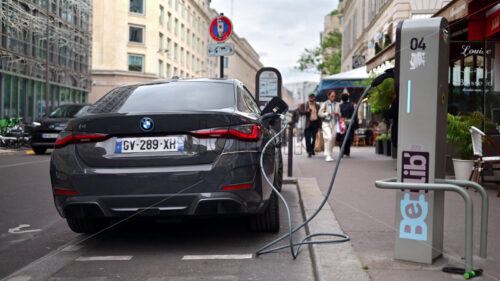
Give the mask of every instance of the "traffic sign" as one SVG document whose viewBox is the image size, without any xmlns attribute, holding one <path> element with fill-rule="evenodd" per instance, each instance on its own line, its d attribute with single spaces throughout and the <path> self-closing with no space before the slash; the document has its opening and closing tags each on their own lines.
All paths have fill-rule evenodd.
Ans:
<svg viewBox="0 0 500 281">
<path fill-rule="evenodd" d="M 235 47 L 233 43 L 218 43 L 216 44 L 208 44 L 208 56 L 226 56 L 233 55 Z"/>
<path fill-rule="evenodd" d="M 228 39 L 232 32 L 232 24 L 230 20 L 226 17 L 222 15 L 213 20 L 210 26 L 210 34 L 213 39 L 218 42 L 223 42 Z"/>
</svg>

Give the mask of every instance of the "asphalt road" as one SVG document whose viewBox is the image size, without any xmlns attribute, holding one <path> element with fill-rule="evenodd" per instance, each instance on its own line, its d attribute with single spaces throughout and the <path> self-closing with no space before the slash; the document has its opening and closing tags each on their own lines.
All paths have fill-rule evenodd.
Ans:
<svg viewBox="0 0 500 281">
<path fill-rule="evenodd" d="M 314 273 L 308 247 L 303 247 L 297 260 L 293 260 L 287 250 L 256 257 L 255 251 L 278 235 L 253 233 L 248 231 L 246 223 L 241 219 L 217 219 L 183 222 L 160 222 L 128 220 L 94 236 L 74 234 L 67 226 L 64 220 L 59 217 L 54 207 L 50 190 L 49 169 L 50 156 L 20 155 L 0 155 L 0 279 L 15 280 L 183 280 L 314 280 Z M 295 226 L 302 218 L 296 186 L 285 186 L 283 190 L 284 195 L 290 203 Z M 286 231 L 286 221 L 282 210 L 282 226 L 280 234 Z"/>
</svg>

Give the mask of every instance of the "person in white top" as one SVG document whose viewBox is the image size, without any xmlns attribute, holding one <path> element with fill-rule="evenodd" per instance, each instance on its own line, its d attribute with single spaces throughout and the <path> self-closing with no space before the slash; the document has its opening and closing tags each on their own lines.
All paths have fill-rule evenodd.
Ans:
<svg viewBox="0 0 500 281">
<path fill-rule="evenodd" d="M 328 93 L 328 100 L 321 104 L 318 114 L 322 119 L 322 128 L 323 136 L 325 144 L 325 149 L 326 161 L 329 162 L 334 161 L 333 155 L 333 149 L 335 145 L 335 142 L 337 130 L 337 123 L 339 116 L 339 106 L 335 100 L 335 93 L 332 89 L 332 91 Z"/>
</svg>

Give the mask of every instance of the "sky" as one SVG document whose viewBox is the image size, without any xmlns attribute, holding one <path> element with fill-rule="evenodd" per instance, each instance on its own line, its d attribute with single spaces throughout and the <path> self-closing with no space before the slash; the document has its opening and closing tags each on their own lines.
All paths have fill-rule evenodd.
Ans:
<svg viewBox="0 0 500 281">
<path fill-rule="evenodd" d="M 287 0 L 212 0 L 211 7 L 229 17 L 233 24 L 234 31 L 238 36 L 246 39 L 259 55 L 264 66 L 277 68 L 281 73 L 285 84 L 304 81 L 314 81 L 319 82 L 320 77 L 319 73 L 304 72 L 294 69 L 305 48 L 313 48 L 319 45 L 320 33 L 323 29 L 325 15 L 338 7 L 338 0 L 311 0 L 307 1 Z"/>
</svg>

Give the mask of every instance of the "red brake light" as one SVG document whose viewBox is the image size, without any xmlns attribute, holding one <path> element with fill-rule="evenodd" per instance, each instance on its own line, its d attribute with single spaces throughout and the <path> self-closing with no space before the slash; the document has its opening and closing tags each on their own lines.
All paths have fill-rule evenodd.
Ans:
<svg viewBox="0 0 500 281">
<path fill-rule="evenodd" d="M 194 131 L 190 132 L 190 134 L 198 138 L 231 138 L 246 141 L 257 141 L 262 134 L 262 127 L 258 125 L 251 124 L 249 125 L 242 125 L 233 127 L 229 129 L 220 129 L 222 128 L 209 129 Z"/>
<path fill-rule="evenodd" d="M 55 147 L 56 148 L 61 148 L 65 146 L 70 144 L 85 143 L 101 142 L 109 138 L 111 136 L 104 134 L 94 134 L 68 135 L 60 134 L 56 140 Z"/>
<path fill-rule="evenodd" d="M 77 195 L 78 193 L 78 192 L 71 190 L 56 189 L 53 191 L 57 194 L 64 195 Z"/>
<path fill-rule="evenodd" d="M 242 184 L 240 185 L 226 186 L 221 189 L 223 191 L 232 190 L 249 189 L 253 186 L 250 184 Z"/>
</svg>

